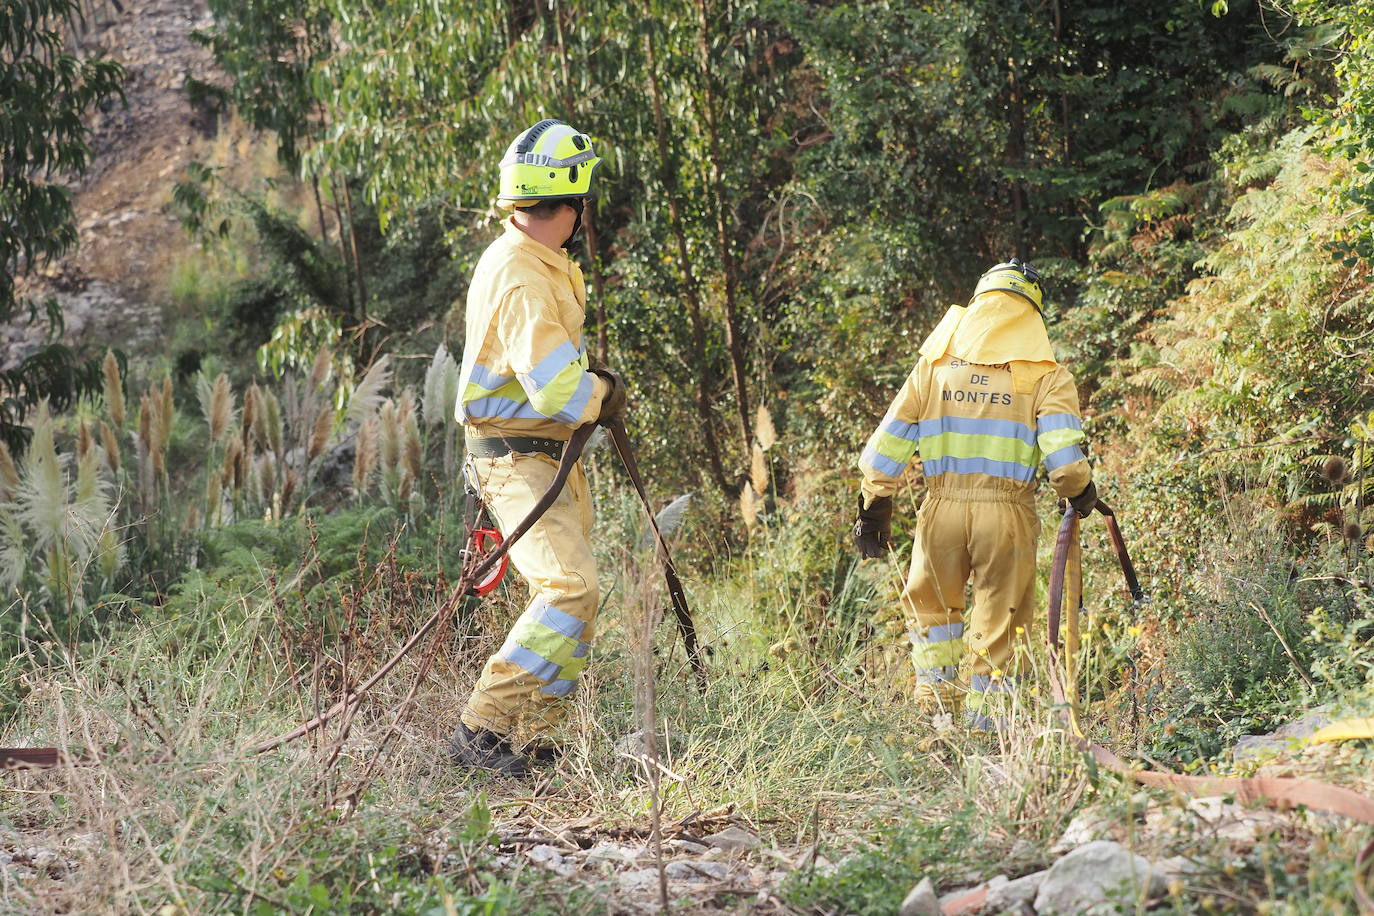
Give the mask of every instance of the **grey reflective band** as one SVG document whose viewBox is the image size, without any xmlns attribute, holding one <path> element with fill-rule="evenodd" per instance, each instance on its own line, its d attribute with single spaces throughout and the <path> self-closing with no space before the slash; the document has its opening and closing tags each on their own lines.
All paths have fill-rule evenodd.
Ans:
<svg viewBox="0 0 1374 916">
<path fill-rule="evenodd" d="M 590 148 L 571 157 L 560 159 L 544 154 L 534 153 L 515 154 L 503 160 L 501 166 L 516 164 L 526 164 L 540 167 L 561 168 L 567 168 L 595 158 L 595 152 Z"/>
</svg>

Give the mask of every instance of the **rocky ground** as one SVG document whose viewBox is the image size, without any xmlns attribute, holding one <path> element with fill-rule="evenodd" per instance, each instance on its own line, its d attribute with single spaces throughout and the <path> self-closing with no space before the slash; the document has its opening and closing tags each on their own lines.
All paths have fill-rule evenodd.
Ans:
<svg viewBox="0 0 1374 916">
<path fill-rule="evenodd" d="M 1161 910 L 1208 908 L 1207 899 L 1226 900 L 1239 874 L 1279 848 L 1296 859 L 1316 835 L 1346 822 L 1331 815 L 1243 806 L 1223 797 L 1188 798 L 1141 790 L 1125 802 L 1095 804 L 1081 810 L 1050 849 L 1011 857 L 1050 864 L 1023 874 L 982 874 L 972 871 L 938 885 L 928 878 L 916 883 L 902 904 L 899 916 L 1063 916 Z M 783 884 L 791 875 L 827 874 L 845 863 L 843 852 L 833 862 L 821 851 L 833 849 L 832 837 L 800 845 L 770 843 L 731 808 L 715 809 L 664 825 L 658 849 L 643 828 L 613 827 L 593 817 L 572 821 L 551 818 L 531 797 L 494 825 L 500 834 L 485 868 L 506 876 L 531 869 L 547 872 L 550 879 L 582 887 L 610 906 L 610 912 L 632 916 L 660 912 L 665 888 L 674 913 L 796 914 L 779 895 Z M 41 836 L 9 826 L 0 829 L 0 892 L 18 883 L 35 892 L 75 880 L 107 837 L 76 831 L 61 837 Z M 1349 749 L 1335 744 L 1306 745 L 1301 740 L 1330 720 L 1324 710 L 1315 710 L 1269 734 L 1244 738 L 1231 752 L 1238 765 L 1264 776 L 1322 777 Z M 436 834 L 426 856 L 443 855 L 450 837 Z M 499 784 L 492 784 L 494 798 L 504 794 Z M 983 765 L 995 768 L 998 759 L 989 756 Z"/>
<path fill-rule="evenodd" d="M 72 187 L 81 243 L 75 252 L 20 281 L 20 292 L 38 299 L 57 298 L 67 319 L 63 343 L 96 350 L 113 343 L 124 348 L 155 342 L 162 331 L 160 305 L 154 300 L 175 252 L 187 244 L 185 232 L 167 208 L 172 188 L 190 162 L 202 156 L 216 125 L 191 107 L 183 87 L 187 75 L 207 80 L 216 72 L 208 52 L 191 41 L 191 32 L 211 22 L 204 0 L 122 0 L 123 11 L 99 2 L 79 43 L 82 53 L 104 55 L 120 61 L 127 69 L 126 106 L 114 101 L 90 117 L 93 160 L 87 176 Z M 12 368 L 44 341 L 46 328 L 17 322 L 0 327 L 0 370 Z"/>
</svg>

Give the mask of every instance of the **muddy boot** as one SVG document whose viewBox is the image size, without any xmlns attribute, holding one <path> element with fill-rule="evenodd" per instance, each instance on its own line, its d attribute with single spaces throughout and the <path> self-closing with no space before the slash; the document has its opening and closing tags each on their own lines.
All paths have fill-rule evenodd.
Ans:
<svg viewBox="0 0 1374 916">
<path fill-rule="evenodd" d="M 530 759 L 513 751 L 506 738 L 484 729 L 473 730 L 460 722 L 449 741 L 447 752 L 451 760 L 458 765 L 509 777 L 520 777 L 530 774 Z"/>
</svg>

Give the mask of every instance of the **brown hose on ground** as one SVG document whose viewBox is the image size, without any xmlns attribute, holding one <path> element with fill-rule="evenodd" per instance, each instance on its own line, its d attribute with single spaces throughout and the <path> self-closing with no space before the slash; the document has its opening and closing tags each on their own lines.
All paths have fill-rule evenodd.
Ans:
<svg viewBox="0 0 1374 916">
<path fill-rule="evenodd" d="M 1176 790 L 1186 794 L 1231 794 L 1243 803 L 1261 802 L 1278 808 L 1301 805 L 1374 825 L 1374 800 L 1348 789 L 1318 781 L 1284 778 L 1198 777 L 1163 771 L 1138 769 L 1111 751 L 1085 737 L 1060 675 L 1059 634 L 1071 550 L 1077 542 L 1078 516 L 1071 506 L 1066 509 L 1058 532 L 1050 577 L 1047 616 L 1050 683 L 1054 700 L 1080 749 L 1091 755 L 1098 765 L 1143 785 Z M 1357 854 L 1352 892 L 1362 914 L 1374 916 L 1374 902 L 1363 880 L 1374 858 L 1374 839 Z M 1114 515 L 1107 505 L 1099 501 L 1097 508 L 1108 519 L 1113 543 L 1134 599 L 1143 598 Z M 1077 602 L 1071 602 L 1068 613 L 1077 614 Z"/>
</svg>

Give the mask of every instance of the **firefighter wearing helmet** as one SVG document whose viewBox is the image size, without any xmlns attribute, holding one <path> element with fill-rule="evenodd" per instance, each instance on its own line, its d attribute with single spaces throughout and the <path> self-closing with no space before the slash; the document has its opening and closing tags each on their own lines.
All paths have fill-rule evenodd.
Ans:
<svg viewBox="0 0 1374 916">
<path fill-rule="evenodd" d="M 625 383 L 614 371 L 590 368 L 584 331 L 585 288 L 581 271 L 565 250 L 577 233 L 599 160 L 588 137 L 560 121 L 546 118 L 518 135 L 500 163 L 499 206 L 511 210 L 502 232 L 479 259 L 466 299 L 465 340 L 456 413 L 466 435 L 465 477 L 505 536 L 518 525 L 550 486 L 567 440 L 578 426 L 621 418 L 626 407 Z M 556 501 L 511 549 L 510 559 L 529 585 L 530 600 L 498 651 L 487 660 L 449 743 L 449 754 L 458 764 L 508 775 L 523 775 L 548 746 L 549 731 L 559 724 L 589 652 L 599 599 L 597 571 L 590 540 L 593 516 L 587 480 L 579 462 Z"/>
<path fill-rule="evenodd" d="M 1035 565 L 1038 522 L 1034 501 L 1037 469 L 1043 465 L 1052 488 L 1086 518 L 1098 502 L 1084 450 L 1077 392 L 1071 374 L 1055 360 L 1041 313 L 1043 294 L 1035 268 L 1014 258 L 985 272 L 967 306 L 953 306 L 920 348 L 920 358 L 861 454 L 862 486 L 854 540 L 864 557 L 882 556 L 891 546 L 892 497 L 912 456 L 920 458 L 928 495 L 918 513 L 910 571 L 901 595 L 917 678 L 917 703 L 927 713 L 965 709 L 970 727 L 986 729 L 1003 725 L 1020 672 L 1033 621 L 1036 596 Z M 965 608 L 965 589 L 972 583 L 972 608 Z"/>
</svg>

